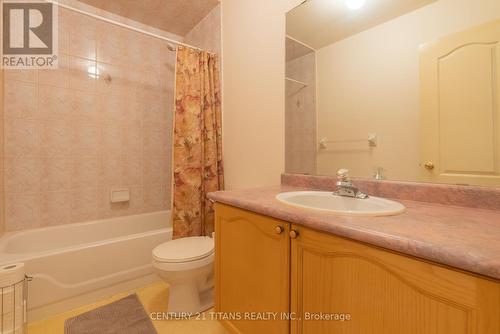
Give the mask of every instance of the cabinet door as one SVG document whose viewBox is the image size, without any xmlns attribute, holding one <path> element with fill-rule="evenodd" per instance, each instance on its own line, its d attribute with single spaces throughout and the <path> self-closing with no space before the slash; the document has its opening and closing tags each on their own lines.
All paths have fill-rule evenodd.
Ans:
<svg viewBox="0 0 500 334">
<path fill-rule="evenodd" d="M 423 48 L 421 56 L 422 128 L 421 134 L 422 152 L 422 175 L 425 180 L 437 182 L 494 185 L 500 185 L 500 89 L 500 19 L 492 22 L 442 39 Z"/>
<path fill-rule="evenodd" d="M 291 322 L 291 333 L 296 334 L 486 334 L 500 334 L 500 291 L 498 283 L 426 262 L 330 235 L 298 227 L 291 228 L 299 231 L 299 236 L 292 241 L 291 250 L 291 310 L 303 319 Z M 350 321 L 321 320 L 323 321 L 305 320 L 305 312 L 316 315 L 342 313 L 350 315 Z"/>
<path fill-rule="evenodd" d="M 289 234 L 289 223 L 262 216 L 228 206 L 216 204 L 216 261 L 215 265 L 216 293 L 215 303 L 217 312 L 223 312 L 222 316 L 233 316 L 237 314 L 242 315 L 242 320 L 226 320 L 221 322 L 233 333 L 257 334 L 284 334 L 289 333 L 289 322 L 285 320 L 251 320 L 245 316 L 252 312 L 257 312 L 261 315 L 267 312 L 285 313 L 289 311 L 290 243 Z"/>
</svg>

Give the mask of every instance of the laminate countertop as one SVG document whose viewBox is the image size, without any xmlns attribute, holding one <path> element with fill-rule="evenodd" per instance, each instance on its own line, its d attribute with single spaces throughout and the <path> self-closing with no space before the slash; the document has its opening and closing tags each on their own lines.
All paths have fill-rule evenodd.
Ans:
<svg viewBox="0 0 500 334">
<path fill-rule="evenodd" d="M 492 278 L 500 281 L 500 211 L 394 199 L 406 206 L 406 211 L 399 215 L 378 217 L 350 216 L 299 208 L 279 202 L 274 196 L 282 192 L 309 190 L 313 189 L 284 185 L 271 187 L 228 191 L 219 191 L 208 194 L 209 198 L 217 202 L 236 207 L 320 231 L 355 240 L 387 249 Z"/>
</svg>

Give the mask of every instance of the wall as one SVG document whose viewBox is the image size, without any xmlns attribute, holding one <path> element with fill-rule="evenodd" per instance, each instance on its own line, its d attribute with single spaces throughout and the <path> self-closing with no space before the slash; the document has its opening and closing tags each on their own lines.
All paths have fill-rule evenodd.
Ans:
<svg viewBox="0 0 500 334">
<path fill-rule="evenodd" d="M 22 71 L 6 71 L 5 76 L 5 194 L 6 230 L 13 230 L 68 223 L 168 209 L 170 205 L 171 120 L 173 109 L 173 94 L 175 53 L 167 51 L 166 42 L 67 10 L 60 8 L 60 68 L 56 70 Z M 127 186 L 131 191 L 131 201 L 124 204 L 110 204 L 110 188 Z M 97 67 L 99 72 L 98 79 L 88 73 Z M 105 80 L 109 74 L 111 81 Z"/>
<path fill-rule="evenodd" d="M 3 234 L 5 228 L 4 215 L 5 217 L 4 202 L 4 184 L 3 180 L 4 160 L 3 144 L 4 130 L 3 103 L 3 75 L 4 71 L 0 69 L 0 235 Z"/>
<path fill-rule="evenodd" d="M 290 81 L 286 82 L 285 130 L 285 173 L 316 174 L 316 155 L 317 147 L 316 140 L 317 136 L 316 132 L 317 128 L 316 119 L 317 115 L 316 108 L 316 60 L 315 53 L 313 52 L 286 62 L 286 77 L 303 82 L 306 86 Z M 287 39 L 287 43 L 297 43 Z"/>
<path fill-rule="evenodd" d="M 337 139 L 366 138 L 370 132 L 377 132 L 379 136 L 379 147 L 369 151 L 365 143 L 332 147 L 336 152 L 323 152 L 318 155 L 318 174 L 332 174 L 339 168 L 347 166 L 355 176 L 372 176 L 374 166 L 382 166 L 390 179 L 418 180 L 419 167 L 419 46 L 450 34 L 500 17 L 500 2 L 496 0 L 441 0 L 435 3 L 403 16 L 326 47 L 318 51 L 318 82 L 319 138 Z"/>
<path fill-rule="evenodd" d="M 193 45 L 213 53 L 221 55 L 221 6 L 219 4 L 189 32 L 184 37 L 184 42 L 188 44 Z"/>
<path fill-rule="evenodd" d="M 284 135 L 285 85 L 284 81 L 285 71 L 285 12 L 302 2 L 298 0 L 258 0 L 254 1 L 240 0 L 222 1 L 223 79 L 223 129 L 226 188 L 231 189 L 276 184 L 280 183 L 280 175 L 284 170 Z"/>
<path fill-rule="evenodd" d="M 127 26 L 139 29 L 157 35 L 165 37 L 179 41 L 182 41 L 182 37 L 173 33 L 148 25 L 142 23 L 134 20 L 128 17 L 123 16 L 98 8 L 94 7 L 83 2 L 78 0 L 57 0 L 59 4 L 71 7 L 81 11 L 85 13 L 93 14 L 113 21 L 118 22 Z M 127 7 L 126 2 L 123 7 Z M 118 0 L 119 2 L 122 0 Z"/>
</svg>

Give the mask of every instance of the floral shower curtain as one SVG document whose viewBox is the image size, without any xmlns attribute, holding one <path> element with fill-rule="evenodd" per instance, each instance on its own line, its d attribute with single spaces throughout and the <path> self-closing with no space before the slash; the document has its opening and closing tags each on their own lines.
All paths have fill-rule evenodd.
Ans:
<svg viewBox="0 0 500 334">
<path fill-rule="evenodd" d="M 177 51 L 173 151 L 173 206 L 172 210 L 174 238 L 193 236 L 211 235 L 214 229 L 214 213 L 212 203 L 207 199 L 206 194 L 213 191 L 222 190 L 224 186 L 222 156 L 222 137 L 219 68 L 217 55 L 180 46 Z"/>
</svg>

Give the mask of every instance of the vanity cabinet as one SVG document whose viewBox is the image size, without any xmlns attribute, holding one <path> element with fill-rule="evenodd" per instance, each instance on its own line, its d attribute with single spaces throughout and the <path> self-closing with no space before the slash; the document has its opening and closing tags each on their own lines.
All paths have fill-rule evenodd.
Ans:
<svg viewBox="0 0 500 334">
<path fill-rule="evenodd" d="M 289 238 L 290 224 L 277 220 L 227 206 L 216 204 L 216 231 L 215 244 L 216 250 L 215 273 L 215 298 L 216 312 L 221 312 L 219 317 L 223 323 L 232 333 L 257 334 L 282 334 L 289 333 L 289 321 L 281 320 L 257 319 L 268 312 L 276 313 L 289 312 L 290 298 L 290 242 Z"/>
<path fill-rule="evenodd" d="M 498 283 L 417 259 L 294 225 L 292 229 L 298 231 L 298 237 L 291 240 L 291 311 L 300 314 L 350 314 L 350 321 L 335 320 L 331 321 L 300 320 L 291 322 L 291 334 L 317 334 L 328 333 L 357 334 L 362 333 L 391 334 L 500 334 L 500 287 Z"/>
<path fill-rule="evenodd" d="M 338 237 L 224 205 L 216 204 L 216 311 L 221 312 L 278 312 L 291 315 L 294 319 L 290 320 L 285 319 L 256 321 L 244 320 L 224 320 L 224 324 L 232 333 L 257 334 L 271 333 L 318 334 L 494 334 L 500 333 L 500 286 L 498 282 L 372 246 Z"/>
</svg>

